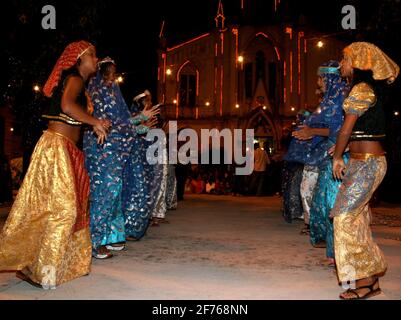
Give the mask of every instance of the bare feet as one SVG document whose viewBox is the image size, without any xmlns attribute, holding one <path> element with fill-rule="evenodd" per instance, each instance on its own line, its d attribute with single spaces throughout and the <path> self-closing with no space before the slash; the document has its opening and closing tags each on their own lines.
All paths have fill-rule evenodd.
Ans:
<svg viewBox="0 0 401 320">
<path fill-rule="evenodd" d="M 318 248 L 326 248 L 326 243 L 323 241 L 321 241 L 313 245 L 313 247 Z"/>
<path fill-rule="evenodd" d="M 140 239 L 130 236 L 126 236 L 126 240 L 129 241 L 139 241 Z"/>
</svg>

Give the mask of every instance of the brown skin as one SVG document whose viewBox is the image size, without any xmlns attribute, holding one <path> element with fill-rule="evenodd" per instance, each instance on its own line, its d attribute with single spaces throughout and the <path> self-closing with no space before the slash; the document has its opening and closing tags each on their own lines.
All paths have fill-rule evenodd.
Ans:
<svg viewBox="0 0 401 320">
<path fill-rule="evenodd" d="M 103 78 L 107 83 L 109 85 L 111 85 L 114 80 L 115 82 L 116 76 L 116 69 L 115 65 L 111 65 L 108 69 L 108 73 L 105 74 Z"/>
<path fill-rule="evenodd" d="M 337 140 L 333 156 L 333 176 L 337 179 L 341 180 L 344 176 L 344 171 L 346 167 L 342 156 L 347 146 L 354 126 L 358 118 L 358 115 L 346 114 L 343 125 L 337 137 Z M 380 143 L 376 141 L 354 141 L 349 144 L 349 149 L 351 153 L 362 153 L 383 154 L 384 151 Z M 362 296 L 368 293 L 370 289 L 357 289 L 360 287 L 373 284 L 377 280 L 377 276 L 373 276 L 366 278 L 357 280 L 355 284 L 356 290 L 360 296 Z M 340 64 L 342 76 L 352 78 L 353 73 L 352 62 L 348 57 L 344 56 Z M 340 294 L 340 298 L 347 299 L 355 298 L 355 294 L 346 291 Z M 379 282 L 372 288 L 375 289 L 379 287 Z"/>
<path fill-rule="evenodd" d="M 98 136 L 98 142 L 103 143 L 107 134 L 107 130 L 111 124 L 109 120 L 99 119 L 90 116 L 81 106 L 76 103 L 76 99 L 84 86 L 84 83 L 90 75 L 96 72 L 97 60 L 95 48 L 92 47 L 85 52 L 81 57 L 81 62 L 78 67 L 78 71 L 83 79 L 76 77 L 70 77 L 66 83 L 63 95 L 61 101 L 61 108 L 63 112 L 78 121 L 91 125 Z M 80 135 L 80 127 L 54 121 L 50 121 L 48 127 L 51 130 L 64 135 L 76 143 L 79 139 Z"/>
<path fill-rule="evenodd" d="M 154 128 L 157 123 L 158 120 L 157 119 L 155 116 L 160 113 L 160 111 L 159 107 L 156 108 L 152 106 L 152 99 L 151 95 L 146 95 L 145 99 L 144 100 L 144 109 L 141 113 L 149 118 L 149 120 L 143 123 L 146 126 L 150 128 Z"/>
<path fill-rule="evenodd" d="M 337 139 L 336 145 L 333 156 L 333 176 L 337 179 L 342 179 L 344 175 L 345 164 L 342 158 L 342 156 L 346 148 L 354 126 L 357 120 L 358 116 L 351 114 L 346 114 L 345 119 L 343 125 L 338 134 Z M 383 154 L 384 151 L 379 141 L 352 141 L 349 145 L 349 149 L 351 153 L 362 153 Z M 344 57 L 340 63 L 342 76 L 352 78 L 353 70 L 351 62 L 349 58 Z"/>
</svg>

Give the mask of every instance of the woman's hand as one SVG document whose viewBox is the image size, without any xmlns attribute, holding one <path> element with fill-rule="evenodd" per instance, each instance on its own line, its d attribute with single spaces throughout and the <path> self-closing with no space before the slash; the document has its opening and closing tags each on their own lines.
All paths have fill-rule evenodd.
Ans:
<svg viewBox="0 0 401 320">
<path fill-rule="evenodd" d="M 155 106 L 150 109 L 147 109 L 142 111 L 142 114 L 150 119 L 151 118 L 160 113 L 160 109 L 159 106 Z"/>
<path fill-rule="evenodd" d="M 344 160 L 341 158 L 334 158 L 333 161 L 333 177 L 338 180 L 342 180 L 344 176 L 344 171 L 346 167 Z"/>
<path fill-rule="evenodd" d="M 107 136 L 107 131 L 111 125 L 111 124 L 110 120 L 104 119 L 98 119 L 97 123 L 93 126 L 93 129 L 97 136 L 98 136 L 97 143 L 99 144 L 103 144 Z"/>
<path fill-rule="evenodd" d="M 158 123 L 158 119 L 156 117 L 152 117 L 152 118 L 145 122 L 144 121 L 144 125 L 150 128 L 150 129 L 154 128 L 157 124 Z"/>
<path fill-rule="evenodd" d="M 336 145 L 334 145 L 328 149 L 328 154 L 332 157 L 333 157 L 335 150 Z M 349 145 L 348 145 L 345 150 L 344 152 L 348 152 L 349 150 Z"/>
<path fill-rule="evenodd" d="M 328 154 L 332 157 L 334 154 L 335 149 L 336 145 L 334 144 L 333 146 L 328 149 Z"/>
<path fill-rule="evenodd" d="M 300 130 L 294 131 L 293 130 L 292 136 L 299 140 L 309 140 L 313 138 L 312 129 L 306 125 L 302 125 L 298 127 L 300 128 Z"/>
</svg>

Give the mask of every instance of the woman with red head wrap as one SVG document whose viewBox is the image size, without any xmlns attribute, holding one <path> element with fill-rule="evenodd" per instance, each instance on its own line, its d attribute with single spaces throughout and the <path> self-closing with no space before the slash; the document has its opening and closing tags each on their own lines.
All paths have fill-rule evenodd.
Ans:
<svg viewBox="0 0 401 320">
<path fill-rule="evenodd" d="M 89 230 L 88 198 L 89 192 L 89 180 L 84 165 L 84 157 L 82 151 L 75 145 L 80 138 L 81 125 L 85 123 L 92 126 L 98 137 L 98 141 L 102 142 L 106 136 L 106 131 L 110 125 L 110 121 L 97 119 L 88 114 L 87 109 L 88 103 L 85 88 L 85 82 L 96 70 L 97 58 L 94 46 L 84 40 L 68 45 L 58 60 L 43 90 L 45 95 L 51 98 L 49 110 L 42 116 L 49 120 L 48 128 L 38 142 L 32 155 L 28 170 L 9 215 L 0 238 L 0 270 L 17 270 L 17 276 L 33 285 L 45 288 L 54 287 L 60 284 L 89 273 L 91 260 L 91 242 Z"/>
</svg>

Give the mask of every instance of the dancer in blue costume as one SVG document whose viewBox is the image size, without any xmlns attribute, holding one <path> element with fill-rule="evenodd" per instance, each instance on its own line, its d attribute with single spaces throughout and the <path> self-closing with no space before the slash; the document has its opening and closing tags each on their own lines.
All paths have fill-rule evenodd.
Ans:
<svg viewBox="0 0 401 320">
<path fill-rule="evenodd" d="M 160 222 L 163 223 L 169 223 L 166 219 L 167 205 L 167 199 L 168 177 L 167 149 L 167 141 L 164 141 L 164 145 L 165 147 L 161 152 L 162 163 L 155 164 L 153 169 L 155 182 L 157 181 L 153 192 L 156 196 L 155 200 L 155 204 L 152 211 L 152 224 L 157 226 Z"/>
<path fill-rule="evenodd" d="M 91 231 L 93 251 L 93 256 L 100 259 L 112 257 L 110 250 L 118 251 L 124 249 L 125 235 L 125 224 L 123 210 L 128 204 L 122 202 L 123 182 L 123 171 L 126 166 L 131 150 L 136 147 L 137 133 L 141 133 L 143 128 L 134 126 L 142 121 L 137 118 L 132 118 L 118 85 L 115 80 L 115 73 L 116 69 L 115 62 L 108 57 L 99 63 L 99 71 L 89 84 L 88 89 L 93 105 L 93 115 L 100 118 L 108 118 L 112 123 L 109 136 L 103 145 L 97 145 L 95 135 L 87 130 L 84 135 L 84 150 L 86 157 L 86 165 L 90 178 L 90 203 Z"/>
<path fill-rule="evenodd" d="M 158 185 L 154 182 L 153 166 L 147 161 L 146 154 L 147 149 L 153 142 L 147 141 L 145 135 L 148 130 L 156 124 L 156 119 L 151 120 L 146 126 L 139 124 L 149 119 L 140 112 L 152 110 L 150 92 L 147 90 L 134 98 L 134 103 L 131 107 L 131 112 L 138 115 L 136 118 L 135 124 L 140 126 L 141 130 L 138 130 L 138 135 L 130 152 L 128 161 L 123 173 L 123 190 L 122 197 L 125 220 L 126 240 L 131 241 L 135 241 L 139 240 L 144 236 L 149 224 L 154 204 L 154 195 L 153 188 Z"/>
<path fill-rule="evenodd" d="M 303 168 L 304 167 L 303 162 L 306 156 L 307 146 L 309 145 L 309 141 L 303 141 L 293 138 L 292 138 L 285 156 L 284 157 L 284 161 L 282 177 L 283 208 L 283 216 L 286 222 L 291 223 L 293 219 L 302 218 L 303 212 L 300 190 Z M 302 124 L 306 117 L 307 117 L 311 114 L 305 110 L 299 112 L 297 116 L 297 123 Z"/>
<path fill-rule="evenodd" d="M 295 135 L 300 139 L 311 139 L 312 145 L 307 155 L 306 164 L 318 167 L 319 174 L 313 194 L 310 212 L 310 237 L 312 245 L 317 246 L 325 243 L 326 247 L 326 255 L 329 260 L 329 264 L 334 264 L 333 233 L 333 224 L 329 217 L 330 212 L 334 205 L 339 186 L 341 182 L 334 179 L 332 173 L 332 160 L 328 150 L 336 144 L 336 136 L 342 125 L 344 116 L 343 115 L 342 104 L 349 91 L 349 87 L 341 77 L 340 72 L 340 67 L 338 61 L 330 61 L 321 65 L 318 70 L 318 74 L 323 82 L 323 87 L 324 95 L 319 107 L 308 120 L 308 123 L 312 123 L 320 129 L 314 129 L 305 124 Z M 348 161 L 348 155 L 344 154 L 344 160 Z"/>
</svg>

